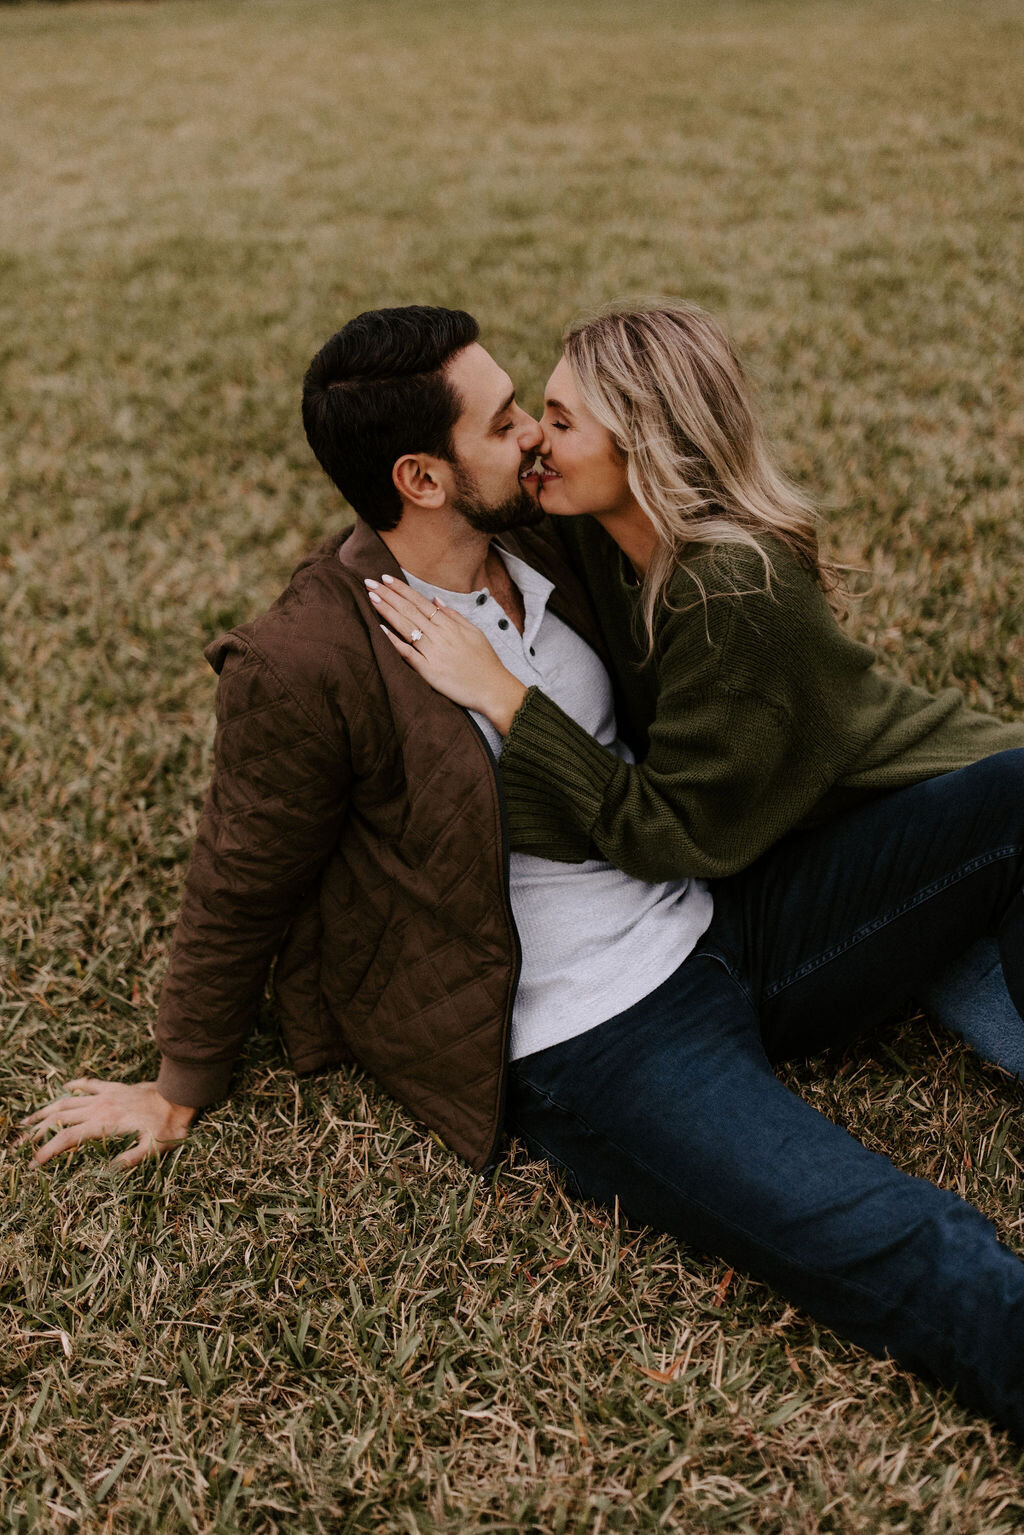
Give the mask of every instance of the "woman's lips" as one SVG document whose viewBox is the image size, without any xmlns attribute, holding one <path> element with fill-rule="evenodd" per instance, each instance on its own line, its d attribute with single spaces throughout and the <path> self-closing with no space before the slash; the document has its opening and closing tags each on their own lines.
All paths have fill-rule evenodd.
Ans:
<svg viewBox="0 0 1024 1535">
<path fill-rule="evenodd" d="M 522 470 L 519 477 L 520 481 L 534 497 L 540 497 L 544 489 L 548 487 L 555 481 L 561 478 L 558 472 L 545 465 L 539 458 Z"/>
</svg>

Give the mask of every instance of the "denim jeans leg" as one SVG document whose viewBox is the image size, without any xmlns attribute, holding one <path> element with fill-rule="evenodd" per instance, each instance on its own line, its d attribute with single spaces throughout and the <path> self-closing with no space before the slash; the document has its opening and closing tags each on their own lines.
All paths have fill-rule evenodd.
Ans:
<svg viewBox="0 0 1024 1535">
<path fill-rule="evenodd" d="M 777 1080 L 761 1045 L 756 1015 L 742 984 L 711 957 L 697 955 L 647 1000 L 592 1031 L 512 1064 L 509 1102 L 510 1125 L 535 1152 L 567 1171 L 575 1192 L 610 1207 L 617 1198 L 629 1218 L 674 1235 L 771 1284 L 788 1299 L 877 1355 L 888 1354 L 955 1389 L 966 1403 L 988 1413 L 1024 1439 L 1024 1266 L 999 1242 L 989 1222 L 957 1196 L 900 1171 L 811 1108 Z"/>
<path fill-rule="evenodd" d="M 688 1241 L 769 1282 L 789 1299 L 865 1347 L 938 1379 L 1024 1440 L 1024 1265 L 998 1241 L 990 1223 L 957 1196 L 902 1172 L 810 1108 L 776 1079 L 765 1046 L 765 1029 L 776 1056 L 847 1040 L 918 993 L 940 966 L 986 933 L 997 933 L 1006 984 L 1019 1010 L 1023 996 L 1019 940 L 1024 911 L 1024 753 L 1008 753 L 965 772 L 873 802 L 832 827 L 801 834 L 716 891 L 716 916 L 703 944 L 667 983 L 632 1009 L 574 1039 L 512 1065 L 509 1120 L 533 1149 L 567 1170 L 579 1193 L 609 1206 L 617 1197 L 628 1216 Z"/>
<path fill-rule="evenodd" d="M 1001 963 L 998 940 L 994 936 L 980 939 L 965 954 L 941 969 L 932 982 L 922 990 L 920 1001 L 928 1018 L 957 1035 L 984 1060 L 999 1066 L 1016 1077 L 1024 1079 L 1024 1023 L 1010 997 Z"/>
<path fill-rule="evenodd" d="M 834 822 L 787 838 L 748 870 L 715 886 L 716 914 L 704 944 L 743 970 L 755 996 L 769 1057 L 776 1060 L 842 1045 L 921 997 L 942 970 L 987 936 L 996 938 L 1008 997 L 1024 1023 L 1024 750 L 1014 750 L 878 799 Z"/>
</svg>

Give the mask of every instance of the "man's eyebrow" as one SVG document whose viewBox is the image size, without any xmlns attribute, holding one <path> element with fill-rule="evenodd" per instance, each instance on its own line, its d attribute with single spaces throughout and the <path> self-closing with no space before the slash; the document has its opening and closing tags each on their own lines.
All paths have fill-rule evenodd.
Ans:
<svg viewBox="0 0 1024 1535">
<path fill-rule="evenodd" d="M 515 391 L 514 388 L 507 398 L 495 411 L 490 419 L 489 426 L 494 426 L 498 421 L 502 415 L 506 413 L 515 401 Z"/>
</svg>

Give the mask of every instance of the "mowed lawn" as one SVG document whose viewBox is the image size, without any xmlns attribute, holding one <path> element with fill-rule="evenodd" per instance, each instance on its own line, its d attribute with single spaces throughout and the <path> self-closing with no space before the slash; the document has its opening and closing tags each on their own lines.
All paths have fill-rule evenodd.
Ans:
<svg viewBox="0 0 1024 1535">
<path fill-rule="evenodd" d="M 17 1120 L 76 1074 L 152 1075 L 150 1025 L 209 763 L 214 680 L 200 647 L 272 600 L 306 547 L 347 515 L 307 451 L 297 411 L 301 371 L 319 343 L 359 308 L 417 301 L 466 306 L 534 409 L 568 317 L 611 297 L 671 292 L 706 304 L 727 322 L 756 376 L 786 464 L 824 505 L 826 549 L 854 568 L 847 624 L 899 672 L 931 687 L 959 681 L 978 705 L 1011 717 L 1024 711 L 1021 22 L 1018 0 L 632 0 L 376 0 L 174 0 L 0 7 L 0 261 L 4 512 L 0 531 L 3 1109 L 7 1131 L 0 1157 L 0 1525 L 24 1531 L 483 1531 L 1012 1532 L 1024 1527 L 1024 1462 L 1007 1438 L 930 1387 L 813 1326 L 758 1283 L 567 1199 L 545 1170 L 519 1156 L 480 1180 L 356 1075 L 297 1081 L 282 1062 L 270 1018 L 248 1052 L 234 1092 L 165 1164 L 111 1177 L 101 1147 L 39 1173 L 15 1145 Z M 978 1203 L 1022 1253 L 1022 1089 L 919 1019 L 793 1074 L 797 1089 L 873 1147 Z"/>
</svg>

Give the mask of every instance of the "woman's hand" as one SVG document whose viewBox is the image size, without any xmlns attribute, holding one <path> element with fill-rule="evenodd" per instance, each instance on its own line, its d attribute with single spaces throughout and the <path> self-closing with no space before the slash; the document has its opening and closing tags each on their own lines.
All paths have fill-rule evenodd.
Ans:
<svg viewBox="0 0 1024 1535">
<path fill-rule="evenodd" d="M 528 689 L 501 662 L 486 636 L 470 621 L 437 599 L 431 602 L 400 581 L 385 575 L 380 583 L 366 579 L 369 598 L 378 614 L 390 627 L 381 626 L 392 644 L 429 685 L 456 703 L 485 716 L 502 735 L 506 734 Z"/>
<path fill-rule="evenodd" d="M 133 1167 L 150 1155 L 161 1155 L 183 1141 L 199 1110 L 170 1103 L 152 1082 L 133 1084 L 77 1078 L 67 1084 L 68 1095 L 58 1099 L 21 1121 L 22 1127 L 31 1127 L 21 1141 L 41 1142 L 33 1157 L 40 1164 L 87 1141 L 136 1134 L 137 1142 L 114 1159 L 114 1166 Z"/>
</svg>

